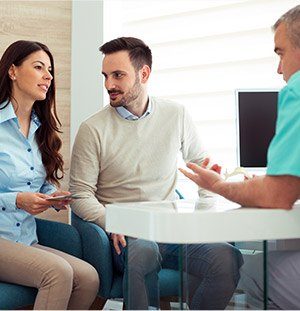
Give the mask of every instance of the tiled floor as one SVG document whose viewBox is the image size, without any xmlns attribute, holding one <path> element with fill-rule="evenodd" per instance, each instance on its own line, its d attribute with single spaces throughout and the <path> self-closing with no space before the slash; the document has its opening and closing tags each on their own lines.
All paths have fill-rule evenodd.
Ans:
<svg viewBox="0 0 300 311">
<path fill-rule="evenodd" d="M 104 310 L 122 310 L 123 304 L 124 303 L 120 300 L 108 300 L 104 307 Z M 174 310 L 179 310 L 179 303 L 173 302 L 171 302 L 171 309 Z M 185 309 L 187 309 L 186 306 Z"/>
<path fill-rule="evenodd" d="M 250 309 L 247 307 L 245 294 L 242 294 L 238 293 L 234 295 L 226 309 L 227 310 L 241 310 Z M 122 300 L 108 300 L 104 307 L 104 310 L 122 310 L 123 304 Z M 171 309 L 175 310 L 179 310 L 179 303 L 173 302 L 171 304 Z"/>
<path fill-rule="evenodd" d="M 122 310 L 123 304 L 123 302 L 122 301 L 114 300 L 108 300 L 105 305 L 104 308 L 104 310 Z"/>
<path fill-rule="evenodd" d="M 244 310 L 249 309 L 249 308 L 246 301 L 246 295 L 241 293 L 235 293 L 231 300 L 226 308 L 226 310 Z"/>
</svg>

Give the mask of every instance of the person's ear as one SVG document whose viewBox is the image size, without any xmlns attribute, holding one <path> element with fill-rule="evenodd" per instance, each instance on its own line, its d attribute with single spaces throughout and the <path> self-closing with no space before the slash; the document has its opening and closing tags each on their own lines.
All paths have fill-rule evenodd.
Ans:
<svg viewBox="0 0 300 311">
<path fill-rule="evenodd" d="M 14 80 L 12 81 L 16 80 L 16 68 L 14 64 L 12 64 L 8 71 L 8 74 L 11 80 Z"/>
<path fill-rule="evenodd" d="M 151 73 L 151 70 L 149 66 L 148 65 L 144 65 L 140 71 L 141 75 L 141 83 L 146 83 L 148 80 Z"/>
</svg>

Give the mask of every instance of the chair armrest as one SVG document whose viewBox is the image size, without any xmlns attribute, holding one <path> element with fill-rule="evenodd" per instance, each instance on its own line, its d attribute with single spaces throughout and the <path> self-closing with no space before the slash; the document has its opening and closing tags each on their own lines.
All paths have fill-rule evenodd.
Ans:
<svg viewBox="0 0 300 311">
<path fill-rule="evenodd" d="M 79 258 L 82 258 L 82 247 L 80 235 L 76 229 L 70 225 L 53 221 L 36 218 L 37 232 L 39 243 L 42 245 L 57 249 Z"/>
<path fill-rule="evenodd" d="M 101 284 L 100 289 L 100 294 L 102 297 L 109 298 L 114 276 L 113 270 L 111 250 L 109 239 L 106 233 L 102 228 L 97 225 L 93 223 L 89 222 L 83 220 L 72 212 L 72 224 L 78 231 L 81 237 L 82 243 L 83 255 L 83 259 L 93 265 L 96 269 L 99 275 L 100 280 Z"/>
</svg>

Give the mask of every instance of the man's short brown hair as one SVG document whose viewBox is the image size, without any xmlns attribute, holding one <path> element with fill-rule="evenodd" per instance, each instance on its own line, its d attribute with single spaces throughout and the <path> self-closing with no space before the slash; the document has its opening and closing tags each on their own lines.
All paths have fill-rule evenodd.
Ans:
<svg viewBox="0 0 300 311">
<path fill-rule="evenodd" d="M 102 45 L 99 49 L 103 54 L 111 54 L 120 51 L 128 51 L 130 60 L 132 64 L 136 70 L 140 70 L 144 65 L 148 65 L 151 70 L 152 64 L 152 54 L 150 49 L 142 40 L 132 37 L 121 37 L 110 41 Z"/>
</svg>

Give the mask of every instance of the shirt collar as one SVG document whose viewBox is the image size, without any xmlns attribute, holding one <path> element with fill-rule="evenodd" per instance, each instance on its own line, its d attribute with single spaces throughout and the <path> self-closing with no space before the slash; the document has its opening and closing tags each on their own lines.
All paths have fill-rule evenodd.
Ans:
<svg viewBox="0 0 300 311">
<path fill-rule="evenodd" d="M 300 75 L 300 70 L 291 75 L 288 81 L 287 80 L 287 84 L 291 84 L 294 80 L 298 79 L 298 78 Z"/>
<path fill-rule="evenodd" d="M 12 103 L 8 101 L 6 101 L 0 104 L 0 108 L 3 108 L 0 111 L 0 124 L 11 119 L 17 119 Z M 41 123 L 37 115 L 34 110 L 32 110 L 31 117 L 31 121 L 33 121 L 38 128 L 41 124 Z M 6 107 L 4 108 L 2 107 Z"/>
<path fill-rule="evenodd" d="M 129 120 L 137 120 L 145 118 L 146 116 L 152 112 L 152 107 L 151 100 L 149 99 L 147 107 L 147 109 L 144 114 L 140 117 L 137 116 L 133 114 L 124 107 L 123 106 L 115 108 L 119 115 L 123 118 Z"/>
<path fill-rule="evenodd" d="M 38 128 L 41 124 L 41 123 L 37 115 L 34 110 L 33 108 L 31 115 L 31 119 L 36 125 Z"/>
<path fill-rule="evenodd" d="M 0 104 L 0 123 L 2 123 L 8 120 L 12 119 L 17 118 L 15 112 L 13 108 L 13 105 L 8 101 L 6 101 Z M 4 107 L 6 108 L 3 108 Z"/>
</svg>

